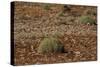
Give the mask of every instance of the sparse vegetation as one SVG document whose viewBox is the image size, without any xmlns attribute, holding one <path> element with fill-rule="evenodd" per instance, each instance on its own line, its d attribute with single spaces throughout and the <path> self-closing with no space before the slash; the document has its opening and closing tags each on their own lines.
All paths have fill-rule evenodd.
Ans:
<svg viewBox="0 0 100 67">
<path fill-rule="evenodd" d="M 50 6 L 51 5 L 47 4 L 45 5 L 44 6 L 45 11 L 46 10 L 50 10 Z"/>
<path fill-rule="evenodd" d="M 52 36 L 55 38 L 59 38 L 63 36 L 64 34 L 65 33 L 61 33 L 57 31 L 58 32 L 55 32 Z"/>
<path fill-rule="evenodd" d="M 64 16 L 64 13 L 62 12 L 58 15 L 60 16 Z"/>
<path fill-rule="evenodd" d="M 83 61 L 87 61 L 96 60 L 97 41 L 97 26 L 93 24 L 95 24 L 97 15 L 96 11 L 97 7 L 91 7 L 75 5 L 64 6 L 63 4 L 47 4 L 37 3 L 15 2 L 14 11 L 15 11 L 14 16 L 14 21 L 12 24 L 14 23 L 14 53 L 15 51 L 14 56 L 15 54 L 14 61 L 15 65 L 19 65 L 34 64 L 42 64 L 47 63 L 45 64 L 52 63 L 64 62 Z M 92 25 L 87 25 L 87 24 L 91 24 Z M 64 54 L 63 51 L 63 47 L 64 49 Z M 92 11 L 93 9 L 93 13 Z"/>
<path fill-rule="evenodd" d="M 48 38 L 44 38 L 44 39 L 40 44 L 38 48 L 38 53 L 54 53 L 58 52 L 58 53 L 63 51 L 63 47 L 64 48 L 62 44 L 61 45 L 60 41 L 55 38 L 50 37 Z"/>
<path fill-rule="evenodd" d="M 90 24 L 91 25 L 96 24 L 95 20 L 89 16 L 81 16 L 80 18 L 80 22 L 84 24 Z"/>
</svg>

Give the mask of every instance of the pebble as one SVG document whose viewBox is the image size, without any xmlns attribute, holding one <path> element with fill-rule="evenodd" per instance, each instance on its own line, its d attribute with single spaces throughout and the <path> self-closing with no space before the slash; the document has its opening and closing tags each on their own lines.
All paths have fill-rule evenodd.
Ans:
<svg viewBox="0 0 100 67">
<path fill-rule="evenodd" d="M 81 53 L 78 51 L 76 51 L 75 54 L 78 55 Z"/>
</svg>

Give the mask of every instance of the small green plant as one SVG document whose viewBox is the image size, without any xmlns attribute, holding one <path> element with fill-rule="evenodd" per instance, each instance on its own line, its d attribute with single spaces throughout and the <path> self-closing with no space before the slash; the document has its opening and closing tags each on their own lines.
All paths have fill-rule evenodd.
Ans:
<svg viewBox="0 0 100 67">
<path fill-rule="evenodd" d="M 63 36 L 65 34 L 57 31 L 55 33 L 54 32 L 52 36 L 55 38 L 59 38 Z"/>
<path fill-rule="evenodd" d="M 81 20 L 79 21 L 85 24 L 92 24 L 90 25 L 95 24 L 96 24 L 95 20 L 89 16 L 81 16 L 79 20 Z"/>
<path fill-rule="evenodd" d="M 64 13 L 62 12 L 58 14 L 60 15 L 58 16 L 64 16 Z"/>
<path fill-rule="evenodd" d="M 47 37 L 49 38 L 44 38 L 44 39 L 40 44 L 38 48 L 38 53 L 43 53 L 41 54 L 48 53 L 53 53 L 62 52 L 63 50 L 63 46 L 59 40 L 55 38 L 51 37 Z"/>
<path fill-rule="evenodd" d="M 47 4 L 45 6 L 44 4 L 44 9 L 49 10 L 50 10 L 50 6 L 51 5 Z"/>
</svg>

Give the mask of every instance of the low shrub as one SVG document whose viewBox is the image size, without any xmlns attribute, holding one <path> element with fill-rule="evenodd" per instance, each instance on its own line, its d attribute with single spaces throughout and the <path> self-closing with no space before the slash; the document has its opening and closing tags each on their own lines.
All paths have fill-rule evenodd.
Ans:
<svg viewBox="0 0 100 67">
<path fill-rule="evenodd" d="M 79 19 L 81 23 L 86 24 L 91 24 L 89 25 L 96 24 L 95 20 L 91 17 L 89 16 L 88 16 L 81 16 Z"/>
<path fill-rule="evenodd" d="M 65 34 L 60 32 L 56 31 L 58 32 L 56 32 L 51 35 L 55 38 L 59 38 L 63 36 Z"/>
<path fill-rule="evenodd" d="M 60 15 L 58 16 L 64 16 L 64 13 L 62 12 L 58 14 Z"/>
<path fill-rule="evenodd" d="M 48 53 L 58 53 L 56 52 L 60 53 L 58 52 L 63 52 L 63 48 L 64 48 L 60 41 L 58 39 L 50 37 L 46 38 L 44 38 L 43 42 L 42 40 L 38 48 L 38 53 L 43 53 L 41 54 Z"/>
<path fill-rule="evenodd" d="M 51 5 L 47 4 L 45 5 L 44 6 L 45 11 L 46 10 L 50 10 L 50 6 Z"/>
</svg>

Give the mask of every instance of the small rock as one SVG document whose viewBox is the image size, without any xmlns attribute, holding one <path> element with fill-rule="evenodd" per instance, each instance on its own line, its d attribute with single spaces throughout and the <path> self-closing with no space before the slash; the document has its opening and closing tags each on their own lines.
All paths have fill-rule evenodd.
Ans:
<svg viewBox="0 0 100 67">
<path fill-rule="evenodd" d="M 78 51 L 76 51 L 75 54 L 78 55 L 81 53 Z"/>
<path fill-rule="evenodd" d="M 36 65 L 40 65 L 42 63 L 38 62 L 37 61 Z"/>
<path fill-rule="evenodd" d="M 69 38 L 65 37 L 65 41 L 69 40 L 67 39 Z"/>
</svg>

